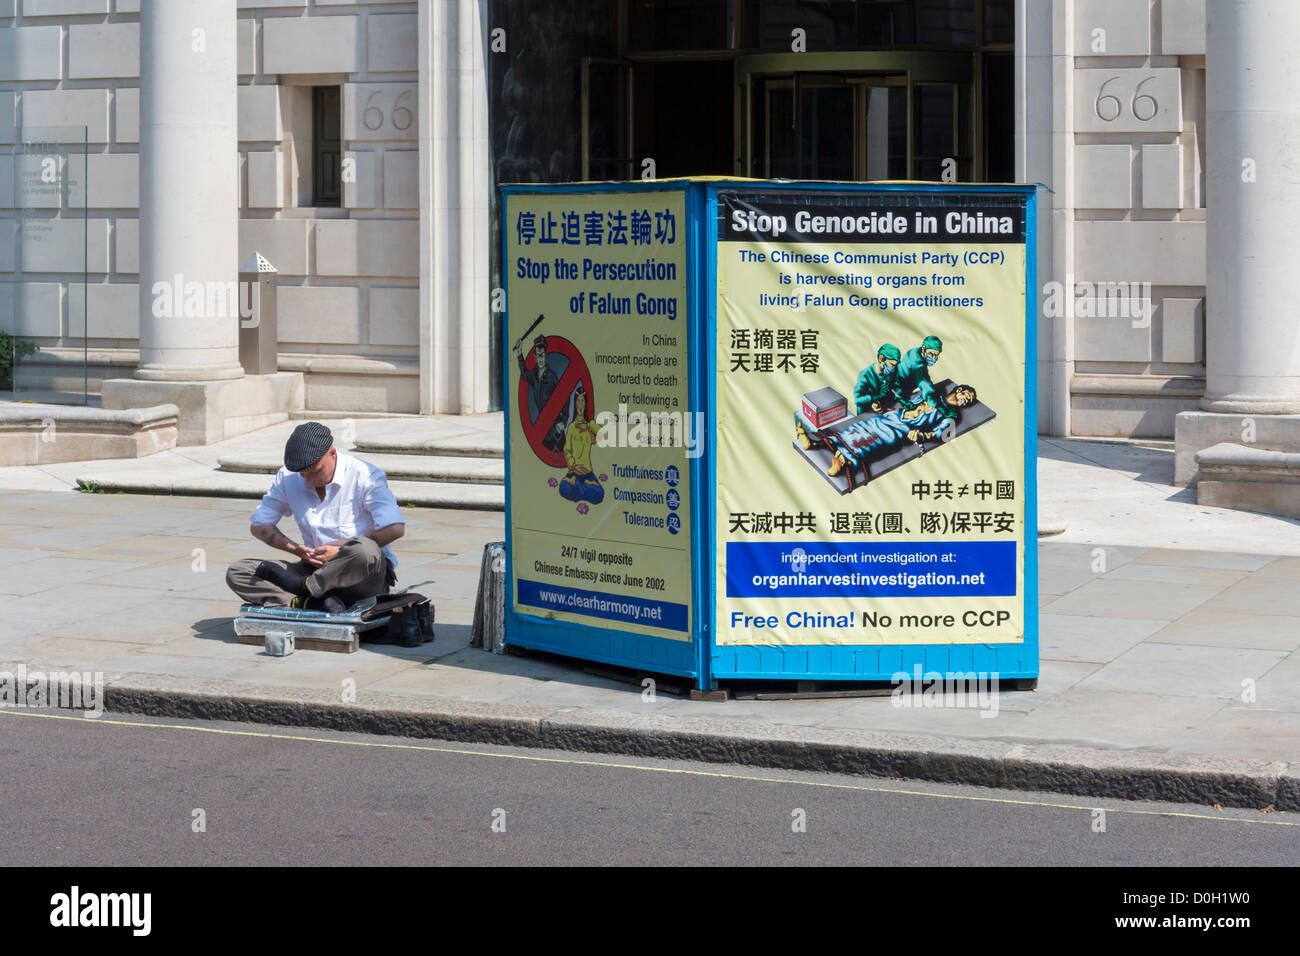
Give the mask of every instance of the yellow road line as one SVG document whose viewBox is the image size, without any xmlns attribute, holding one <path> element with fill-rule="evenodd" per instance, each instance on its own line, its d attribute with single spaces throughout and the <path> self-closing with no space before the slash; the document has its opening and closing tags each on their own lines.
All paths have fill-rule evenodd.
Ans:
<svg viewBox="0 0 1300 956">
<path fill-rule="evenodd" d="M 93 718 L 15 710 L 0 710 L 0 716 L 20 716 L 72 721 L 89 724 L 178 730 L 232 736 L 332 744 L 381 749 L 423 751 L 490 758 L 632 770 L 742 781 L 783 784 L 850 791 L 897 794 L 966 801 L 1090 811 L 1099 808 L 1094 805 L 1078 805 L 1031 800 L 929 792 L 896 788 L 815 781 L 593 760 L 489 752 L 441 746 L 335 739 L 324 737 L 137 721 L 115 720 L 103 717 Z M 1298 822 L 1185 812 L 1107 808 L 1107 812 L 1292 827 L 1300 826 Z"/>
</svg>

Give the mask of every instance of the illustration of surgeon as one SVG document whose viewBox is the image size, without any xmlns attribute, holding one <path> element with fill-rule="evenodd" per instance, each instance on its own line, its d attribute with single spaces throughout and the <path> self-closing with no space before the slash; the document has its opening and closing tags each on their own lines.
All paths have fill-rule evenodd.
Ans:
<svg viewBox="0 0 1300 956">
<path fill-rule="evenodd" d="M 942 342 L 938 337 L 931 335 L 926 337 L 920 347 L 909 350 L 898 365 L 893 391 L 899 402 L 906 407 L 916 403 L 933 400 L 938 407 L 943 408 L 943 400 L 936 392 L 930 377 L 930 369 L 938 362 L 942 348 Z"/>
<path fill-rule="evenodd" d="M 900 351 L 897 346 L 885 342 L 879 349 L 876 364 L 863 369 L 858 377 L 854 392 L 857 414 L 863 414 L 869 411 L 880 412 L 887 398 L 892 396 L 900 358 Z"/>
<path fill-rule="evenodd" d="M 847 477 L 851 491 L 854 486 L 856 470 L 862 468 L 864 484 L 869 478 L 866 463 L 867 458 L 889 450 L 906 440 L 917 443 L 927 440 L 946 440 L 954 434 L 958 413 L 954 410 L 972 405 L 977 401 L 975 389 L 968 385 L 959 385 L 952 389 L 945 406 L 936 394 L 909 408 L 899 409 L 859 421 L 836 432 L 818 432 L 813 436 L 814 442 L 822 445 L 833 452 L 832 464 L 827 473 L 833 477 L 843 473 Z"/>
<path fill-rule="evenodd" d="M 585 501 L 594 505 L 602 502 L 605 492 L 598 479 L 593 473 L 591 463 L 591 450 L 597 439 L 599 427 L 588 419 L 587 396 L 580 384 L 575 393 L 573 418 L 568 427 L 563 448 L 563 452 L 568 471 L 564 478 L 559 481 L 559 494 L 567 500 L 578 502 Z"/>
</svg>

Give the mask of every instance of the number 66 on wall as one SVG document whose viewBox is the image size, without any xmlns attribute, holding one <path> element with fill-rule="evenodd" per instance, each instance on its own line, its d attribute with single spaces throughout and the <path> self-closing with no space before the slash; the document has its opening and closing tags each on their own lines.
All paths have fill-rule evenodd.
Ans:
<svg viewBox="0 0 1300 956">
<path fill-rule="evenodd" d="M 1174 68 L 1164 69 L 1077 70 L 1075 74 L 1075 132 L 1180 132 L 1182 123 L 1181 84 L 1181 70 Z"/>
<path fill-rule="evenodd" d="M 345 84 L 343 91 L 343 138 L 350 141 L 411 140 L 416 138 L 418 125 L 416 119 L 417 85 L 412 83 L 365 83 L 361 84 Z"/>
</svg>

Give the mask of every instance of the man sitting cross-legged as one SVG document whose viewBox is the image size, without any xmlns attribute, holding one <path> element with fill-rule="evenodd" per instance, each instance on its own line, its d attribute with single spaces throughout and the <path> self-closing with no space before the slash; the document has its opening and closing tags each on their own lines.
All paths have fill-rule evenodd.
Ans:
<svg viewBox="0 0 1300 956">
<path fill-rule="evenodd" d="M 404 534 L 405 523 L 383 471 L 359 459 L 338 453 L 328 428 L 316 421 L 298 425 L 286 445 L 284 463 L 251 519 L 251 533 L 262 542 L 298 557 L 297 562 L 242 559 L 232 564 L 227 571 L 227 585 L 249 604 L 321 609 L 337 614 L 363 598 L 386 594 L 396 582 L 396 559 L 388 546 Z M 277 528 L 279 520 L 292 513 L 305 543 L 295 543 Z"/>
</svg>

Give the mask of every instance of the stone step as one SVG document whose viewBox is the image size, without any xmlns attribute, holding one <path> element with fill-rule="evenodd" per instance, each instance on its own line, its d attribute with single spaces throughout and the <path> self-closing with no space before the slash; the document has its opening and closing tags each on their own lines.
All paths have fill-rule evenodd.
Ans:
<svg viewBox="0 0 1300 956">
<path fill-rule="evenodd" d="M 296 420 L 311 421 L 360 420 L 407 419 L 417 421 L 427 420 L 428 416 L 423 416 L 413 413 L 369 411 L 313 410 L 296 410 L 289 413 L 290 418 Z"/>
<path fill-rule="evenodd" d="M 1198 467 L 1197 502 L 1201 505 L 1265 513 L 1293 519 L 1300 518 L 1300 451 L 1269 449 L 1224 442 L 1196 452 L 1195 459 Z"/>
<path fill-rule="evenodd" d="M 375 455 L 392 455 L 504 459 L 504 440 L 478 435 L 463 436 L 429 439 L 393 437 L 359 437 L 354 441 L 355 450 L 369 459 Z"/>
<path fill-rule="evenodd" d="M 391 480 L 406 480 L 414 482 L 439 482 L 501 485 L 504 481 L 504 461 L 499 458 L 452 456 L 428 456 L 377 454 L 364 453 L 357 456 L 383 470 Z M 276 453 L 249 451 L 227 454 L 218 459 L 219 469 L 224 472 L 274 475 L 283 464 L 282 457 Z"/>
<path fill-rule="evenodd" d="M 179 410 L 175 404 L 164 404 L 143 408 L 108 410 L 93 406 L 33 403 L 21 400 L 0 402 L 0 466 L 39 465 L 96 459 L 138 459 L 176 447 Z"/>
<path fill-rule="evenodd" d="M 112 492 L 206 496 L 252 499 L 260 499 L 268 489 L 270 483 L 267 475 L 216 471 L 206 475 L 174 479 L 127 476 L 88 470 L 75 478 L 79 487 Z M 467 510 L 504 511 L 504 485 L 484 483 L 455 483 L 399 480 L 388 483 L 400 506 L 428 507 Z"/>
</svg>

